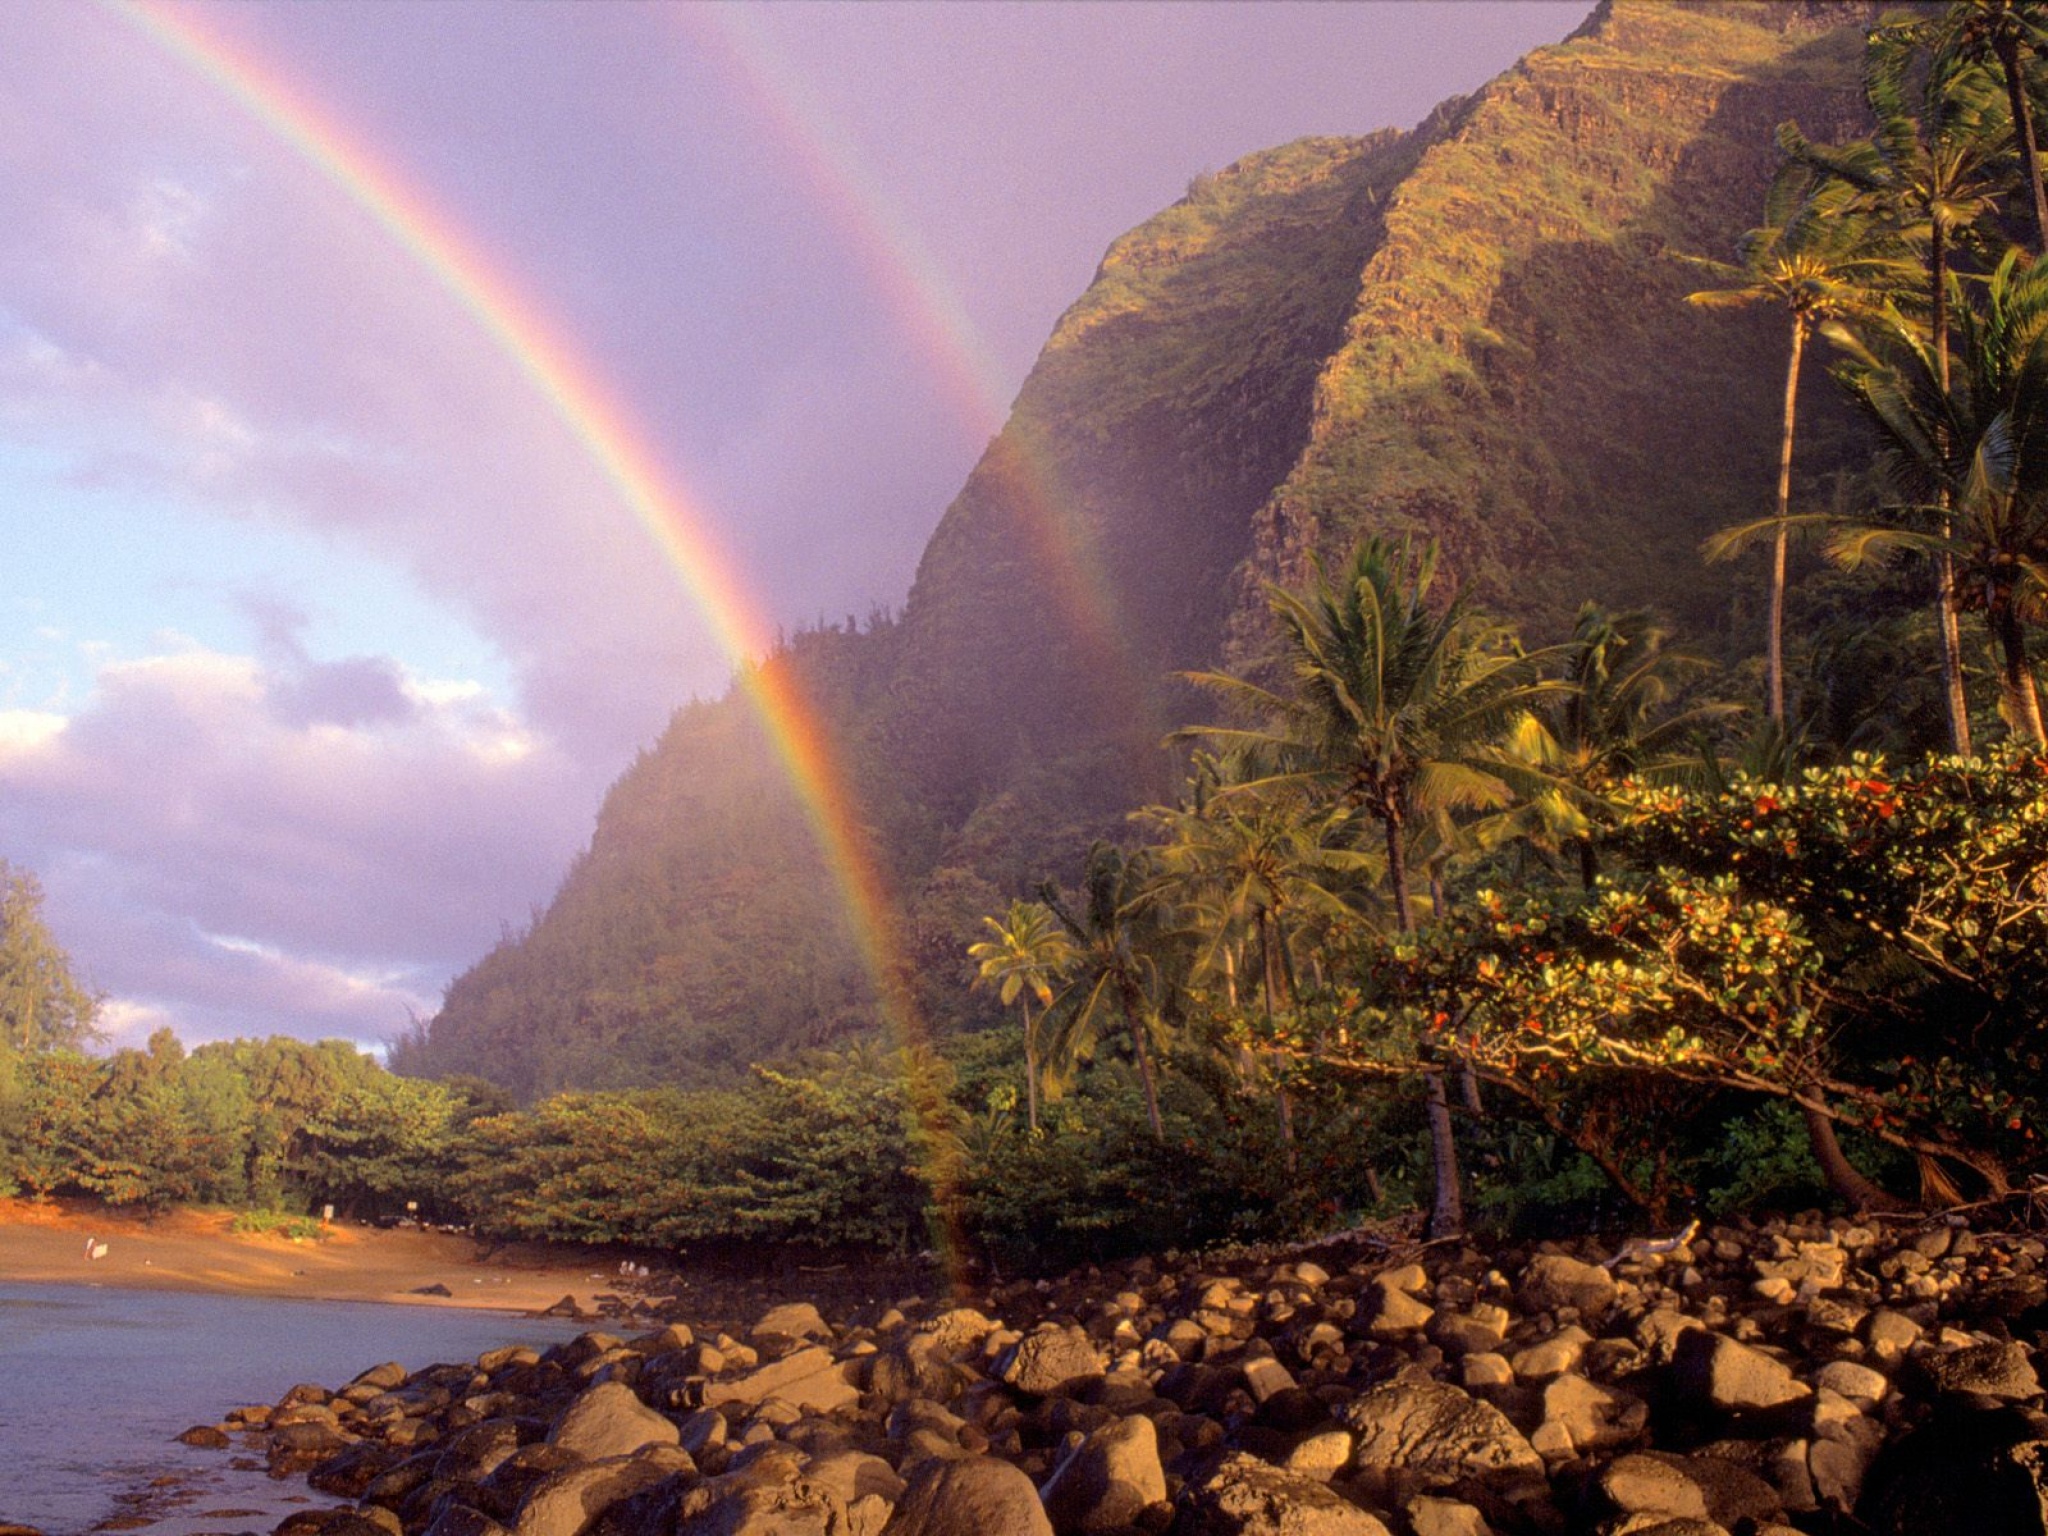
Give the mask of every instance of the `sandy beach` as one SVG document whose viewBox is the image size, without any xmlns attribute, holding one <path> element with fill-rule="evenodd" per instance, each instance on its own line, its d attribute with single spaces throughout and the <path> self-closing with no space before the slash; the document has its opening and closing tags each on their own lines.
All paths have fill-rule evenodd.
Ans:
<svg viewBox="0 0 2048 1536">
<path fill-rule="evenodd" d="M 318 1242 L 232 1231 L 229 1212 L 181 1209 L 150 1217 L 58 1203 L 0 1200 L 0 1281 L 226 1292 L 325 1300 L 539 1311 L 570 1295 L 592 1312 L 596 1295 L 617 1291 L 616 1259 L 537 1245 L 509 1245 L 490 1253 L 473 1238 L 440 1232 L 330 1224 Z M 106 1244 L 104 1258 L 87 1257 L 88 1239 Z M 447 1297 L 418 1294 L 433 1285 L 447 1288 Z"/>
<path fill-rule="evenodd" d="M 231 1212 L 178 1209 L 153 1216 L 115 1213 L 83 1202 L 0 1200 L 0 1281 L 217 1292 L 323 1300 L 487 1309 L 530 1315 L 572 1297 L 583 1315 L 603 1314 L 600 1296 L 672 1297 L 675 1312 L 698 1326 L 744 1327 L 769 1306 L 784 1300 L 811 1299 L 835 1317 L 850 1321 L 873 1316 L 890 1304 L 945 1284 L 921 1261 L 866 1256 L 849 1259 L 787 1251 L 751 1254 L 705 1251 L 686 1258 L 532 1243 L 491 1246 L 467 1235 L 412 1229 L 383 1230 L 344 1223 L 330 1224 L 318 1242 L 232 1231 Z M 657 1261 L 652 1282 L 638 1287 L 618 1276 L 618 1263 L 628 1257 Z M 88 1239 L 106 1243 L 104 1257 L 87 1258 Z M 421 1293 L 443 1286 L 448 1295 Z"/>
</svg>

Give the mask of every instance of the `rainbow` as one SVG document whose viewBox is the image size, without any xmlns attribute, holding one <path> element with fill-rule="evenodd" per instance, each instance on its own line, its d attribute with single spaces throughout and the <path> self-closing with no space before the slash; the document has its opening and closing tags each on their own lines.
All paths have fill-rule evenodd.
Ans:
<svg viewBox="0 0 2048 1536">
<path fill-rule="evenodd" d="M 747 5 L 702 4 L 657 11 L 678 19 L 705 55 L 720 63 L 735 94 L 749 101 L 865 264 L 898 323 L 913 337 L 949 394 L 954 413 L 972 436 L 992 438 L 1010 416 L 1005 376 L 942 269 L 812 90 L 779 55 Z M 1053 490 L 1057 478 L 1023 433 L 1011 434 L 1019 453 L 1007 487 L 1018 497 L 1038 569 L 1047 574 L 1070 630 L 1091 655 L 1098 678 L 1124 685 L 1136 704 L 1138 672 L 1112 591 L 1079 518 Z"/>
<path fill-rule="evenodd" d="M 907 1047 L 923 1043 L 924 1033 L 905 981 L 893 901 L 828 729 L 789 668 L 758 664 L 772 644 L 772 630 L 725 555 L 705 532 L 706 519 L 589 362 L 529 295 L 473 245 L 447 215 L 282 75 L 207 27 L 194 13 L 142 0 L 106 0 L 109 8 L 229 97 L 373 220 L 474 322 L 548 406 L 662 552 L 736 668 L 737 683 L 761 721 L 783 771 L 797 794 L 833 878 L 892 1036 Z M 934 1188 L 944 1209 L 946 1189 Z"/>
</svg>

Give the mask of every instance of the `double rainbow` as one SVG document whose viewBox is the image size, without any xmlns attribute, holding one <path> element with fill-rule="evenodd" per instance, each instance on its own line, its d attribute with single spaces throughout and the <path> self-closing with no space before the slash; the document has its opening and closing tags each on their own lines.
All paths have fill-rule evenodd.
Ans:
<svg viewBox="0 0 2048 1536">
<path fill-rule="evenodd" d="M 116 0 L 112 8 L 169 53 L 218 88 L 371 218 L 478 325 L 564 425 L 672 566 L 716 639 L 735 663 L 738 685 L 760 718 L 780 765 L 801 800 L 895 1039 L 914 1044 L 922 1035 L 897 959 L 894 906 L 825 723 L 788 668 L 757 664 L 772 644 L 772 631 L 726 557 L 705 531 L 707 520 L 697 501 L 675 482 L 629 414 L 567 335 L 430 200 L 284 76 L 212 29 L 192 11 L 134 0 Z"/>
</svg>

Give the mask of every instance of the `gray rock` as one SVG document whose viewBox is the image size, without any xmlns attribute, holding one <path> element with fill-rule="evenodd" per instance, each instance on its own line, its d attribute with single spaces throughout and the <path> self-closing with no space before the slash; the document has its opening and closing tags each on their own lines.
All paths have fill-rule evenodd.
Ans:
<svg viewBox="0 0 2048 1536">
<path fill-rule="evenodd" d="M 961 1460 L 926 1462 L 913 1476 L 885 1530 L 885 1536 L 1019 1536 L 1053 1536 L 1053 1529 L 1030 1479 L 1016 1467 L 994 1458 L 978 1456 Z"/>
<path fill-rule="evenodd" d="M 1096 1430 L 1064 1461 L 1042 1490 L 1042 1501 L 1053 1524 L 1061 1533 L 1078 1532 L 1087 1536 L 1119 1530 L 1131 1524 L 1145 1507 L 1166 1502 L 1167 1490 L 1154 1424 L 1144 1416 L 1132 1415 Z"/>
<path fill-rule="evenodd" d="M 513 1526 L 514 1536 L 579 1536 L 606 1508 L 670 1478 L 695 1473 L 690 1457 L 677 1446 L 652 1446 L 642 1454 L 589 1462 L 551 1473 L 525 1497 Z"/>
<path fill-rule="evenodd" d="M 716 1407 L 730 1403 L 749 1408 L 775 1397 L 797 1409 L 830 1412 L 857 1401 L 860 1395 L 831 1353 L 821 1348 L 806 1348 L 732 1379 L 706 1383 L 703 1393 L 703 1407 Z"/>
<path fill-rule="evenodd" d="M 1856 1515 L 1875 1536 L 1932 1536 L 1936 1533 L 1983 1533 L 1994 1536 L 2048 1536 L 2048 1415 L 2014 1406 L 1984 1411 L 1940 1406 L 1923 1426 L 1883 1450 L 1866 1479 Z"/>
<path fill-rule="evenodd" d="M 1737 1413 L 1774 1408 L 1807 1397 L 1811 1391 L 1781 1361 L 1720 1334 L 1705 1330 L 1681 1332 L 1676 1341 L 1670 1370 L 1674 1384 L 1681 1396 L 1696 1406 Z"/>
<path fill-rule="evenodd" d="M 1524 1436 L 1500 1411 L 1455 1387 L 1423 1378 L 1395 1380 L 1375 1387 L 1338 1410 L 1337 1417 L 1357 1438 L 1353 1469 L 1363 1474 L 1400 1473 L 1423 1489 L 1445 1486 L 1468 1478 L 1488 1479 L 1508 1475 L 1542 1473 L 1543 1461 Z"/>
<path fill-rule="evenodd" d="M 1190 1479 L 1176 1502 L 1172 1536 L 1392 1536 L 1384 1522 L 1312 1479 L 1278 1469 L 1252 1456 L 1234 1452 L 1217 1463 L 1204 1476 Z"/>
<path fill-rule="evenodd" d="M 641 1402 L 630 1387 L 609 1381 L 591 1387 L 578 1396 L 558 1420 L 548 1438 L 548 1444 L 590 1460 L 629 1455 L 648 1445 L 677 1445 L 680 1439 L 676 1424 Z"/>
<path fill-rule="evenodd" d="M 1542 1421 L 1531 1436 L 1531 1445 L 1544 1457 L 1580 1455 L 1590 1451 L 1626 1444 L 1641 1435 L 1648 1418 L 1648 1406 L 1633 1395 L 1598 1385 L 1578 1375 L 1562 1375 L 1549 1382 L 1542 1392 Z"/>
<path fill-rule="evenodd" d="M 830 1339 L 834 1332 L 815 1306 L 807 1302 L 791 1302 L 772 1308 L 750 1330 L 749 1337 L 754 1339 L 781 1338 L 800 1340 Z"/>
<path fill-rule="evenodd" d="M 1413 1536 L 1495 1536 L 1481 1511 L 1470 1504 L 1422 1495 L 1409 1500 L 1405 1510 Z"/>
<path fill-rule="evenodd" d="M 1585 1319 L 1602 1318 L 1615 1300 L 1616 1287 L 1613 1275 L 1603 1268 L 1558 1254 L 1541 1254 L 1532 1259 L 1522 1274 L 1516 1293 L 1525 1309 L 1534 1312 L 1573 1308 Z"/>
<path fill-rule="evenodd" d="M 1019 1342 L 1001 1377 L 1002 1381 L 1022 1392 L 1040 1397 L 1104 1374 L 1104 1361 L 1086 1332 L 1079 1328 L 1048 1327 L 1032 1333 Z"/>
<path fill-rule="evenodd" d="M 1704 1455 L 1686 1457 L 1660 1452 L 1635 1452 L 1618 1458 L 1601 1471 L 1596 1482 L 1602 1495 L 1621 1514 L 1704 1520 L 1729 1527 L 1745 1521 L 1772 1519 L 1783 1513 L 1782 1501 L 1775 1488 L 1761 1477 L 1732 1462 Z"/>
<path fill-rule="evenodd" d="M 2007 1401 L 2022 1401 L 2040 1396 L 2042 1388 L 2025 1347 L 2014 1341 L 1998 1341 L 1948 1350 L 1929 1351 L 1910 1360 L 1908 1368 L 1910 1382 L 1925 1393 L 1971 1393 Z"/>
</svg>

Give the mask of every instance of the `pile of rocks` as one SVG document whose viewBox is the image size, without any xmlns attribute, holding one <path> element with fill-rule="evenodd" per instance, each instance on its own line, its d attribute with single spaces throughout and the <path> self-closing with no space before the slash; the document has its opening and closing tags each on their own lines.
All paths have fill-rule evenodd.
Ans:
<svg viewBox="0 0 2048 1536">
<path fill-rule="evenodd" d="M 2048 1423 L 2038 1369 L 2048 1313 L 2048 1269 L 2039 1239 L 1945 1224 L 1898 1231 L 1815 1217 L 1713 1228 L 1664 1252 L 1611 1255 L 1593 1243 L 1488 1251 L 1451 1247 L 1130 1266 L 978 1292 L 970 1305 L 905 1302 L 865 1327 L 832 1326 L 809 1304 L 777 1306 L 740 1339 L 674 1325 L 631 1339 L 595 1332 L 544 1352 L 516 1348 L 414 1373 L 383 1366 L 333 1394 L 311 1387 L 191 1433 L 202 1444 L 259 1436 L 272 1466 L 346 1503 L 290 1517 L 278 1536 L 1420 1536 L 1718 1536 L 1792 1536 L 1792 1532 L 2043 1532 L 2048 1500 Z"/>
</svg>

